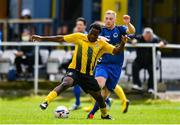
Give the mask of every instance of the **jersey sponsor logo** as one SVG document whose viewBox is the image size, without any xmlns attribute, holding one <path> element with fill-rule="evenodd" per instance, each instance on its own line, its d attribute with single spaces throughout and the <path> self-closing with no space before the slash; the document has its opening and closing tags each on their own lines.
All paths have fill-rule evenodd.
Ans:
<svg viewBox="0 0 180 125">
<path fill-rule="evenodd" d="M 115 38 L 119 37 L 118 36 L 118 33 L 114 33 L 113 36 Z"/>
<path fill-rule="evenodd" d="M 97 62 L 100 63 L 102 62 L 102 57 L 98 59 Z"/>
</svg>

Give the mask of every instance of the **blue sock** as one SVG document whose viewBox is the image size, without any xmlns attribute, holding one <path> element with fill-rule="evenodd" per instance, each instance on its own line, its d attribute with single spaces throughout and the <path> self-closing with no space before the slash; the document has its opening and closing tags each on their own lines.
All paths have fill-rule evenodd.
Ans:
<svg viewBox="0 0 180 125">
<path fill-rule="evenodd" d="M 96 100 L 96 103 L 95 103 L 93 108 L 90 112 L 89 114 L 93 114 L 94 115 L 99 109 L 98 102 Z"/>
<path fill-rule="evenodd" d="M 80 98 L 81 90 L 79 86 L 80 85 L 75 85 L 73 90 L 76 100 L 75 104 L 78 105 L 80 105 Z"/>
<path fill-rule="evenodd" d="M 90 112 L 89 114 L 93 114 L 94 115 L 99 109 L 98 102 L 96 100 L 96 103 L 95 103 L 93 108 Z M 111 104 L 109 99 L 108 97 L 105 101 L 107 105 L 111 106 Z"/>
<path fill-rule="evenodd" d="M 108 106 L 111 107 L 111 103 L 108 97 L 105 101 Z"/>
</svg>

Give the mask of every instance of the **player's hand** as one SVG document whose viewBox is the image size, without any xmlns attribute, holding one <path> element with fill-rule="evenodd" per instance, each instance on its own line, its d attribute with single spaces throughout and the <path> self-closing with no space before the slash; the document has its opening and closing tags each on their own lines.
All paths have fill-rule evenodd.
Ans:
<svg viewBox="0 0 180 125">
<path fill-rule="evenodd" d="M 122 36 L 124 35 L 122 35 L 121 41 L 125 43 L 127 43 L 129 39 L 127 35 Z"/>
<path fill-rule="evenodd" d="M 166 46 L 163 41 L 160 41 L 158 45 L 159 45 L 160 48 L 164 48 Z"/>
<path fill-rule="evenodd" d="M 137 44 L 137 40 L 136 39 L 132 39 L 134 40 L 131 40 L 132 45 L 135 46 Z"/>
<path fill-rule="evenodd" d="M 128 15 L 124 15 L 123 18 L 123 20 L 126 25 L 130 23 L 130 16 Z"/>
<path fill-rule="evenodd" d="M 41 41 L 41 36 L 37 35 L 32 35 L 31 39 L 33 42 L 36 41 Z"/>
</svg>

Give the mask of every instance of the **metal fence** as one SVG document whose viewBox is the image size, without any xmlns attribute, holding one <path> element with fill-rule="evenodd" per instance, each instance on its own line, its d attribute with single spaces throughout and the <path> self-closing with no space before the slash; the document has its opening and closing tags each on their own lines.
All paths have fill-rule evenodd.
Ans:
<svg viewBox="0 0 180 125">
<path fill-rule="evenodd" d="M 44 47 L 57 46 L 72 46 L 72 44 L 66 44 L 64 43 L 62 44 L 54 42 L 31 42 L 27 43 L 19 42 L 4 42 L 3 41 L 2 46 L 34 46 L 35 48 L 35 64 L 34 68 L 35 66 L 34 75 L 34 93 L 37 94 L 38 94 L 38 88 L 39 72 L 38 68 L 39 66 L 39 48 L 40 46 Z M 126 48 L 152 48 L 153 67 L 153 81 L 155 94 L 154 92 L 154 98 L 157 98 L 157 92 L 158 94 L 157 87 L 157 82 L 156 65 L 156 50 L 159 46 L 158 44 L 144 43 L 146 44 L 141 43 L 141 44 L 132 45 L 130 44 L 126 44 Z M 164 48 L 173 49 L 180 49 L 180 45 L 173 44 L 169 44 Z"/>
</svg>

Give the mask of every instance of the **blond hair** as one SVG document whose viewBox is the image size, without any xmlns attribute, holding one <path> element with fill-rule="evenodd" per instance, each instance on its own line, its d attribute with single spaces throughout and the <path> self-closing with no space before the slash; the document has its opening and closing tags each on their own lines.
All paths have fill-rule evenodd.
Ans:
<svg viewBox="0 0 180 125">
<path fill-rule="evenodd" d="M 115 11 L 111 10 L 108 10 L 104 13 L 107 14 L 111 14 L 115 16 L 116 18 L 116 14 L 117 15 Z"/>
</svg>

